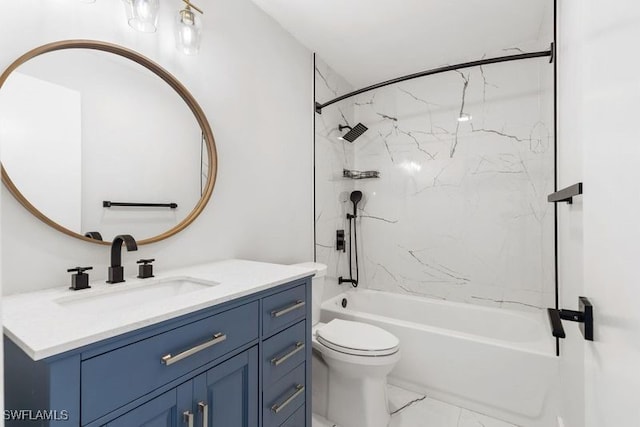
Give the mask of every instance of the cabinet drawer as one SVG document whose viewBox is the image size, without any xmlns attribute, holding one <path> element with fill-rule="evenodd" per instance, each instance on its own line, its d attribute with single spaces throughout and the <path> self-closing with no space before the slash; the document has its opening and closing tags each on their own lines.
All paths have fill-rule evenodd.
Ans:
<svg viewBox="0 0 640 427">
<path fill-rule="evenodd" d="M 263 334 L 267 335 L 281 328 L 304 318 L 307 312 L 306 289 L 306 285 L 301 285 L 296 287 L 265 298 L 263 301 Z"/>
<path fill-rule="evenodd" d="M 258 338 L 259 303 L 256 301 L 209 317 L 83 361 L 81 365 L 81 404 L 82 424 L 87 423 L 114 410 L 123 405 L 253 340 Z"/>
<path fill-rule="evenodd" d="M 280 427 L 306 427 L 306 416 L 305 405 L 302 405 L 299 409 L 295 411 L 295 413 L 288 418 Z"/>
<path fill-rule="evenodd" d="M 305 388 L 306 384 L 305 377 L 305 363 L 303 363 L 272 385 L 264 390 L 263 394 L 264 398 L 263 417 L 263 423 L 264 427 L 278 427 L 292 415 L 299 408 L 305 404 Z"/>
<path fill-rule="evenodd" d="M 263 349 L 263 382 L 265 387 L 269 387 L 273 383 L 304 361 L 306 357 L 306 346 L 308 342 L 306 339 L 306 327 L 305 320 L 288 328 L 265 341 Z"/>
</svg>

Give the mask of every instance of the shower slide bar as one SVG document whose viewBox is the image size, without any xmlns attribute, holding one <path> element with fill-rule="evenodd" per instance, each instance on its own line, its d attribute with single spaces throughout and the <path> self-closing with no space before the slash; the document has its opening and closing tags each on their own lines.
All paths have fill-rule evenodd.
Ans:
<svg viewBox="0 0 640 427">
<path fill-rule="evenodd" d="M 121 202 L 103 201 L 103 208 L 118 207 L 165 207 L 175 209 L 178 207 L 178 203 L 143 203 Z"/>
<path fill-rule="evenodd" d="M 545 57 L 550 57 L 550 62 L 553 62 L 554 56 L 554 44 L 552 43 L 549 50 L 518 54 L 485 59 L 452 65 L 445 66 L 411 74 L 382 82 L 354 91 L 338 97 L 325 103 L 315 103 L 315 112 L 322 115 L 322 109 L 335 103 L 360 94 L 366 92 L 390 85 L 421 77 L 438 74 L 451 71 L 498 63 L 527 59 Z"/>
<path fill-rule="evenodd" d="M 548 195 L 548 202 L 554 203 L 561 202 L 565 202 L 568 204 L 573 204 L 573 197 L 579 195 L 583 195 L 583 185 L 581 182 L 558 191 Z"/>
</svg>

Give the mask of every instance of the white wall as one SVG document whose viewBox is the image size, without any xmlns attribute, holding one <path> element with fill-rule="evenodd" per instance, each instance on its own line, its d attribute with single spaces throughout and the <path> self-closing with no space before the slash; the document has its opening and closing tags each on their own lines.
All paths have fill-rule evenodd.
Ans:
<svg viewBox="0 0 640 427">
<path fill-rule="evenodd" d="M 42 44 L 63 39 L 83 38 L 104 40 L 132 48 L 161 64 L 186 85 L 206 112 L 215 134 L 219 158 L 218 180 L 211 201 L 198 219 L 184 231 L 168 240 L 144 247 L 134 254 L 123 253 L 126 275 L 136 275 L 135 259 L 154 256 L 159 273 L 167 268 L 232 257 L 237 257 L 285 263 L 312 259 L 313 253 L 311 137 L 313 103 L 311 91 L 313 74 L 311 54 L 248 0 L 208 2 L 205 9 L 203 42 L 200 54 L 194 57 L 184 56 L 175 50 L 172 25 L 178 4 L 163 4 L 157 34 L 140 34 L 129 28 L 126 22 L 122 3 L 118 1 L 99 1 L 93 4 L 61 0 L 45 2 L 26 0 L 19 4 L 6 3 L 0 18 L 0 67 L 4 68 L 25 51 Z M 5 294 L 68 284 L 66 269 L 78 265 L 93 265 L 92 280 L 105 279 L 110 248 L 85 243 L 58 233 L 30 215 L 3 189 L 2 225 L 5 232 L 2 237 L 4 269 L 2 273 Z M 16 20 L 14 16 L 30 16 L 27 20 Z"/>
<path fill-rule="evenodd" d="M 561 216 L 561 265 L 564 276 L 561 286 L 563 306 L 575 307 L 577 296 L 583 294 L 594 304 L 595 342 L 582 342 L 576 326 L 565 323 L 569 337 L 563 344 L 565 367 L 563 374 L 565 393 L 584 390 L 584 409 L 579 407 L 581 399 L 573 395 L 575 407 L 565 406 L 563 415 L 566 427 L 637 426 L 639 417 L 637 394 L 640 385 L 639 348 L 640 314 L 637 304 L 640 299 L 640 277 L 638 266 L 640 231 L 640 170 L 637 165 L 640 158 L 639 132 L 635 118 L 640 95 L 640 76 L 637 72 L 640 61 L 634 53 L 640 34 L 640 4 L 632 0 L 625 0 L 614 3 L 573 0 L 560 1 L 560 85 L 559 97 L 560 147 L 567 147 L 559 157 L 564 184 L 571 184 L 582 175 L 585 186 L 583 207 L 561 208 L 564 212 Z M 582 345 L 584 349 L 584 378 L 580 374 Z M 584 262 L 582 274 L 580 256 L 582 249 Z M 580 229 L 584 230 L 582 247 Z"/>
<path fill-rule="evenodd" d="M 584 142 L 584 177 L 585 185 L 584 208 L 584 291 L 594 305 L 595 315 L 595 342 L 586 344 L 585 375 L 585 387 L 586 427 L 638 425 L 639 414 L 637 394 L 640 387 L 640 311 L 637 306 L 640 299 L 640 276 L 638 243 L 640 239 L 640 171 L 638 164 L 640 157 L 640 134 L 636 117 L 640 95 L 639 57 L 635 54 L 640 36 L 640 4 L 633 0 L 622 0 L 614 3 L 591 1 L 583 5 L 584 45 L 580 60 L 584 74 L 582 127 L 581 138 Z"/>
</svg>

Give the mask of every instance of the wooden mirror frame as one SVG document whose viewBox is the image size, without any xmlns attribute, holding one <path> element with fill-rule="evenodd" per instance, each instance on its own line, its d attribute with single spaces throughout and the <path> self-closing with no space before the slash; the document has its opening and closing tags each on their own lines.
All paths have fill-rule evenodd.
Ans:
<svg viewBox="0 0 640 427">
<path fill-rule="evenodd" d="M 139 245 L 149 244 L 163 240 L 181 231 L 193 222 L 202 211 L 210 198 L 215 184 L 217 171 L 217 153 L 213 133 L 204 112 L 190 92 L 171 74 L 155 62 L 132 50 L 111 43 L 89 40 L 66 40 L 51 43 L 32 49 L 15 60 L 0 76 L 0 90 L 12 72 L 22 64 L 36 57 L 49 52 L 71 49 L 89 49 L 112 53 L 136 62 L 151 71 L 173 88 L 184 101 L 195 116 L 204 136 L 208 150 L 208 180 L 198 203 L 185 219 L 172 228 L 156 236 L 138 241 Z M 86 237 L 64 227 L 47 217 L 28 201 L 11 180 L 3 165 L 1 167 L 2 181 L 14 197 L 33 215 L 48 225 L 65 234 L 87 242 L 105 245 L 111 245 L 110 241 L 100 241 Z"/>
</svg>

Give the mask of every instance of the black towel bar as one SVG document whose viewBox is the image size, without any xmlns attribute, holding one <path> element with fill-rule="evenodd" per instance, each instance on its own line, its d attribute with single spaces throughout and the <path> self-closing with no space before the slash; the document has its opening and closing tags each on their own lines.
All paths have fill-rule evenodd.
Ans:
<svg viewBox="0 0 640 427">
<path fill-rule="evenodd" d="M 103 201 L 103 207 L 107 208 L 119 206 L 120 207 L 165 207 L 175 209 L 178 207 L 177 203 L 143 203 L 121 202 Z"/>
</svg>

